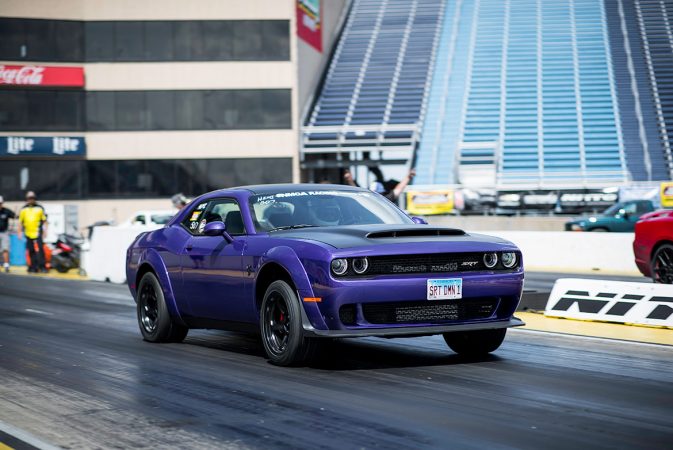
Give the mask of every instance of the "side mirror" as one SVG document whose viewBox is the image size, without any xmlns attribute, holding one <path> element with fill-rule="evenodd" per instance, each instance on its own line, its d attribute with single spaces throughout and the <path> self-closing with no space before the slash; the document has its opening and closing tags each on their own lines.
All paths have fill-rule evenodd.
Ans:
<svg viewBox="0 0 673 450">
<path fill-rule="evenodd" d="M 212 221 L 214 222 L 207 223 L 204 228 L 202 234 L 208 236 L 223 236 L 228 242 L 232 242 L 233 239 L 226 230 L 226 225 L 221 221 Z"/>
<path fill-rule="evenodd" d="M 416 224 L 427 225 L 428 223 L 426 220 L 420 217 L 414 216 L 413 218 L 412 216 L 412 221 Z"/>
</svg>

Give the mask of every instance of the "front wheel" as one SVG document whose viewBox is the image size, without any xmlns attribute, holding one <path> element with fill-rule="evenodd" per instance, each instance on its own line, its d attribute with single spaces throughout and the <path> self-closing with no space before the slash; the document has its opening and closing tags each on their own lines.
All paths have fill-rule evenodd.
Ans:
<svg viewBox="0 0 673 450">
<path fill-rule="evenodd" d="M 137 317 L 141 333 L 145 341 L 158 343 L 163 342 L 182 342 L 188 333 L 188 328 L 174 322 L 171 317 L 166 305 L 164 294 L 158 279 L 153 273 L 147 272 L 142 278 L 138 286 L 137 295 Z"/>
<path fill-rule="evenodd" d="M 262 303 L 260 315 L 260 328 L 264 349 L 270 361 L 274 364 L 282 366 L 296 365 L 308 361 L 314 354 L 317 348 L 317 340 L 304 337 L 301 316 L 300 304 L 296 294 L 289 284 L 281 279 L 270 284 L 266 292 Z"/>
<path fill-rule="evenodd" d="M 455 352 L 461 355 L 472 356 L 482 356 L 492 352 L 499 348 L 505 337 L 507 328 L 502 329 L 480 330 L 472 331 L 444 333 L 443 336 L 448 346 Z"/>
<path fill-rule="evenodd" d="M 654 254 L 651 265 L 652 271 L 652 278 L 655 283 L 673 284 L 673 245 L 665 244 L 658 248 Z"/>
</svg>

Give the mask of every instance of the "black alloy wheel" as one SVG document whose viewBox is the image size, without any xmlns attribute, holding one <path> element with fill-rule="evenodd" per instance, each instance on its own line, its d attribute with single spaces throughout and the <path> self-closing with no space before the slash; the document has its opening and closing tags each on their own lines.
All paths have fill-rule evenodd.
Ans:
<svg viewBox="0 0 673 450">
<path fill-rule="evenodd" d="M 654 254 L 651 265 L 652 271 L 652 278 L 655 283 L 673 284 L 673 245 L 668 244 L 664 244 L 657 249 Z"/>
<path fill-rule="evenodd" d="M 139 294 L 139 304 L 140 324 L 144 329 L 146 333 L 151 334 L 155 332 L 159 316 L 159 311 L 157 297 L 155 290 L 151 283 L 145 283 L 142 288 Z"/>
<path fill-rule="evenodd" d="M 291 286 L 285 281 L 279 280 L 270 284 L 266 291 L 262 304 L 260 314 L 260 328 L 263 345 L 269 360 L 274 364 L 284 366 L 297 365 L 305 362 L 312 358 L 317 348 L 317 340 L 304 337 L 302 323 L 301 306 L 297 295 Z"/>
<path fill-rule="evenodd" d="M 158 279 L 153 272 L 148 272 L 142 278 L 138 285 L 137 296 L 137 317 L 140 330 L 144 340 L 151 342 L 182 342 L 188 333 L 188 328 L 175 322 L 171 317 L 166 304 L 164 294 Z"/>
</svg>

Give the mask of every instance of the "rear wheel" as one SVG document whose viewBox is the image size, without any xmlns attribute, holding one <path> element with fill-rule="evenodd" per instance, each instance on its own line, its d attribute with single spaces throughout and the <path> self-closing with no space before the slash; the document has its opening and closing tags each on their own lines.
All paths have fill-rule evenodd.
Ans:
<svg viewBox="0 0 673 450">
<path fill-rule="evenodd" d="M 505 337 L 507 328 L 502 329 L 482 330 L 459 332 L 444 333 L 443 336 L 448 346 L 455 352 L 461 355 L 472 356 L 478 356 L 487 354 L 492 352 L 499 348 Z"/>
<path fill-rule="evenodd" d="M 658 248 L 654 254 L 651 264 L 652 272 L 652 278 L 655 283 L 673 284 L 673 245 L 665 244 Z"/>
<path fill-rule="evenodd" d="M 266 354 L 273 364 L 284 366 L 295 365 L 305 362 L 312 358 L 316 351 L 318 345 L 317 340 L 304 337 L 303 332 L 299 300 L 293 289 L 284 281 L 280 280 L 272 283 L 267 289 L 261 306 L 260 319 L 261 336 Z"/>
<path fill-rule="evenodd" d="M 188 333 L 188 328 L 178 324 L 173 321 L 167 308 L 163 292 L 158 279 L 153 273 L 147 272 L 142 278 L 138 286 L 137 295 L 137 317 L 141 333 L 145 341 L 160 343 L 161 342 L 182 342 Z"/>
</svg>

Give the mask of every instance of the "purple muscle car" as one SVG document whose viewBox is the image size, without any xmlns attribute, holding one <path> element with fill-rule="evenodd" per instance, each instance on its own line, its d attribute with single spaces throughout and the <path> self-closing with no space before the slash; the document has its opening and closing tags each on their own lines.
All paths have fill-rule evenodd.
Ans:
<svg viewBox="0 0 673 450">
<path fill-rule="evenodd" d="M 520 299 L 524 277 L 521 253 L 515 245 L 502 239 L 468 233 L 456 229 L 431 227 L 418 218 L 411 218 L 385 198 L 368 190 L 338 185 L 283 185 L 252 186 L 220 190 L 199 196 L 173 218 L 164 228 L 139 235 L 127 252 L 127 280 L 136 302 L 139 326 L 144 339 L 153 342 L 182 342 L 190 328 L 210 328 L 260 332 L 267 357 L 277 365 L 301 364 L 315 354 L 321 339 L 370 336 L 397 337 L 442 334 L 450 348 L 460 354 L 479 355 L 497 350 L 504 338 L 507 328 L 524 324 L 513 316 Z"/>
</svg>

